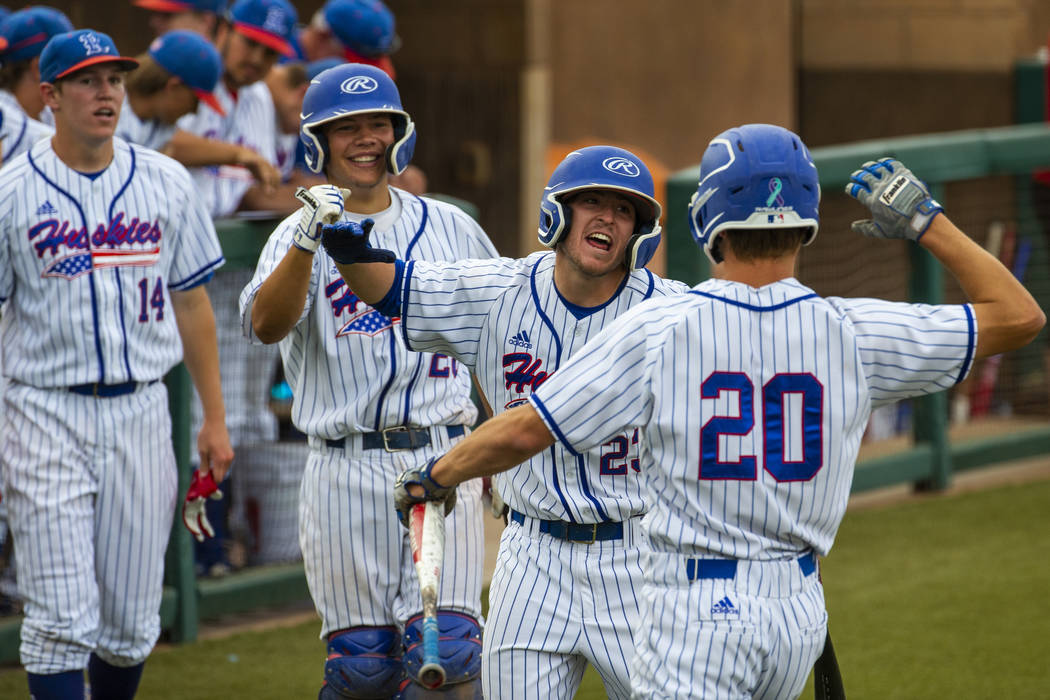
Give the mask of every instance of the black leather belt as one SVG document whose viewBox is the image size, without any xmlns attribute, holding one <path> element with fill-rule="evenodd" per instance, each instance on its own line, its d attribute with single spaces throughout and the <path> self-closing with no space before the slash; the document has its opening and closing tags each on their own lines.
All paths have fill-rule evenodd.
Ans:
<svg viewBox="0 0 1050 700">
<path fill-rule="evenodd" d="M 99 383 L 90 383 L 77 385 L 73 385 L 66 387 L 69 391 L 80 395 L 107 398 L 121 396 L 133 393 L 142 387 L 154 384 L 160 380 L 154 380 L 147 382 L 129 382 L 113 384 Z"/>
<path fill-rule="evenodd" d="M 386 451 L 411 450 L 427 446 L 431 443 L 430 428 L 410 428 L 403 426 L 396 426 L 375 432 L 362 433 L 362 448 L 366 450 L 371 449 L 385 449 Z M 451 426 L 434 426 L 439 429 L 445 429 L 449 438 L 456 438 L 465 435 L 465 428 L 462 424 Z M 325 439 L 327 446 L 333 448 L 344 448 L 349 437 L 331 439 Z"/>
<path fill-rule="evenodd" d="M 591 543 L 598 541 L 618 540 L 623 538 L 623 522 L 609 522 L 586 524 L 582 524 L 553 520 L 544 520 L 532 518 L 539 523 L 539 531 L 561 540 L 578 543 Z M 523 526 L 527 516 L 515 510 L 510 510 L 510 518 Z"/>
<path fill-rule="evenodd" d="M 687 576 L 690 581 L 701 579 L 732 579 L 736 575 L 738 560 L 715 558 L 688 558 L 686 562 L 686 570 Z M 804 577 L 812 574 L 816 569 L 816 562 L 814 553 L 810 552 L 800 556 L 797 560 Z"/>
</svg>

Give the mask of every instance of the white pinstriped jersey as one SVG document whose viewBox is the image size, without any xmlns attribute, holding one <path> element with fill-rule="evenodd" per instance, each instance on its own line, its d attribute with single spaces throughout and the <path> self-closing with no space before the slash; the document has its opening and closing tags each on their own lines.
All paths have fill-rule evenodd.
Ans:
<svg viewBox="0 0 1050 700">
<path fill-rule="evenodd" d="M 26 115 L 14 95 L 7 91 L 0 91 L 0 152 L 2 152 L 2 161 L 5 165 L 17 156 L 26 151 L 39 140 L 50 137 L 55 133 L 53 128 Z"/>
<path fill-rule="evenodd" d="M 407 266 L 402 325 L 412 349 L 447 352 L 474 370 L 494 413 L 522 403 L 592 337 L 615 318 L 644 299 L 680 293 L 689 288 L 683 283 L 660 278 L 645 270 L 636 270 L 626 277 L 622 288 L 604 305 L 594 308 L 581 308 L 567 302 L 554 287 L 554 252 L 539 252 L 519 260 L 503 259 L 436 265 L 415 262 Z M 500 494 L 512 509 L 532 517 L 589 523 L 625 520 L 646 510 L 644 487 L 638 475 L 638 432 L 633 429 L 609 436 L 601 443 L 578 457 L 556 444 L 519 467 L 494 476 Z"/>
<path fill-rule="evenodd" d="M 409 352 L 396 328 L 400 320 L 387 318 L 358 299 L 347 286 L 322 246 L 315 255 L 307 299 L 299 322 L 280 343 L 286 377 L 293 390 L 292 420 L 298 429 L 309 435 L 331 438 L 406 424 L 422 426 L 474 424 L 477 412 L 470 398 L 470 374 L 448 356 Z M 405 259 L 439 260 L 490 257 L 497 253 L 483 231 L 468 215 L 452 205 L 391 188 L 393 207 L 401 207 L 391 227 L 380 214 L 370 238 L 374 246 L 392 250 Z M 275 269 L 289 249 L 301 213 L 295 212 L 279 224 L 261 254 L 255 275 L 240 297 L 241 315 L 244 333 L 254 340 L 251 325 L 251 306 L 260 285 Z M 364 217 L 344 213 L 343 220 L 359 220 Z"/>
<path fill-rule="evenodd" d="M 221 79 L 216 86 L 214 94 L 226 113 L 223 117 L 205 103 L 200 104 L 197 111 L 180 119 L 177 124 L 178 128 L 203 137 L 248 147 L 273 164 L 277 163 L 275 149 L 277 129 L 275 113 L 271 95 L 265 83 L 260 81 L 244 87 L 232 94 Z M 192 172 L 203 201 L 214 218 L 229 216 L 236 210 L 248 189 L 254 184 L 248 169 L 232 166 L 216 166 L 205 168 L 194 168 Z"/>
<path fill-rule="evenodd" d="M 170 124 L 164 124 L 155 119 L 147 121 L 141 120 L 131 107 L 130 101 L 126 98 L 120 113 L 115 135 L 131 143 L 155 150 L 162 150 L 171 140 L 175 131 L 175 126 Z"/>
<path fill-rule="evenodd" d="M 966 376 L 972 362 L 977 330 L 971 306 L 924 306 L 865 299 L 822 298 L 792 278 L 757 289 L 729 281 L 709 280 L 681 297 L 653 301 L 621 317 L 530 399 L 558 440 L 574 451 L 586 451 L 635 426 L 643 426 L 642 470 L 654 499 L 645 523 L 653 549 L 757 560 L 786 558 L 810 550 L 826 555 L 845 510 L 858 449 L 871 406 L 946 389 Z"/>
<path fill-rule="evenodd" d="M 106 169 L 93 178 L 70 169 L 56 156 L 48 140 L 38 144 L 0 171 L 0 301 L 6 301 L 2 322 L 5 374 L 22 383 L 43 388 L 98 382 L 150 381 L 161 377 L 182 358 L 182 347 L 168 291 L 192 288 L 223 262 L 213 225 L 199 201 L 187 171 L 180 164 L 160 154 L 114 139 L 114 158 Z"/>
</svg>

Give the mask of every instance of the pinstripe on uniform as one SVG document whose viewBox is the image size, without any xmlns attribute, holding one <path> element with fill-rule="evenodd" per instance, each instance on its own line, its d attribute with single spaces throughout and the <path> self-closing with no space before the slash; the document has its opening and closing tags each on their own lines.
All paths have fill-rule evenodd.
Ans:
<svg viewBox="0 0 1050 700">
<path fill-rule="evenodd" d="M 598 670 L 611 697 L 626 697 L 629 691 L 628 665 L 634 653 L 632 630 L 637 624 L 641 542 L 634 534 L 647 506 L 637 467 L 637 433 L 625 431 L 578 455 L 556 446 L 522 465 L 493 477 L 499 492 L 511 509 L 530 516 L 523 527 L 512 521 L 502 536 L 496 572 L 490 589 L 490 613 L 484 641 L 483 681 L 487 697 L 572 698 L 588 661 Z M 521 403 L 609 322 L 645 299 L 683 292 L 688 286 L 660 278 L 643 269 L 632 272 L 608 302 L 596 308 L 580 308 L 563 299 L 553 283 L 555 253 L 543 251 L 518 260 L 502 259 L 435 265 L 414 262 L 407 265 L 402 326 L 412 349 L 447 352 L 473 369 L 495 413 Z M 625 521 L 626 540 L 585 544 L 565 542 L 538 532 L 533 518 L 591 523 Z"/>
<path fill-rule="evenodd" d="M 0 90 L 0 148 L 2 148 L 2 163 L 6 165 L 17 156 L 26 151 L 39 140 L 51 137 L 54 133 L 54 128 L 28 116 L 13 94 L 5 90 Z"/>
<path fill-rule="evenodd" d="M 421 606 L 405 528 L 401 527 L 389 500 L 394 481 L 404 466 L 444 452 L 452 443 L 442 426 L 473 425 L 477 412 L 470 398 L 470 374 L 448 356 L 408 352 L 397 329 L 399 323 L 370 308 L 350 292 L 323 247 L 315 255 L 306 301 L 300 320 L 280 344 L 287 379 L 293 391 L 292 419 L 297 428 L 310 436 L 311 451 L 301 489 L 300 538 L 310 590 L 323 621 L 321 636 L 350 626 L 401 624 Z M 492 257 L 496 252 L 480 227 L 457 207 L 391 188 L 392 207 L 377 216 L 371 239 L 375 245 L 394 250 L 407 259 L 435 260 Z M 447 521 L 446 560 L 438 606 L 459 609 L 479 619 L 482 559 L 480 483 L 461 488 L 454 516 Z M 280 223 L 263 249 L 255 275 L 240 297 L 243 332 L 252 339 L 251 310 L 258 289 L 287 253 L 300 215 L 298 211 Z M 398 425 L 432 426 L 430 447 L 389 454 L 382 450 L 362 450 L 360 434 Z M 323 440 L 351 436 L 349 448 L 327 446 Z M 345 211 L 344 220 L 365 218 Z"/>
<path fill-rule="evenodd" d="M 758 678 L 760 668 L 775 668 L 760 690 L 764 697 L 797 697 L 823 643 L 804 644 L 803 658 L 795 658 L 789 645 L 769 650 L 771 658 L 741 658 L 732 653 L 738 641 L 725 641 L 724 655 L 705 655 L 714 641 L 679 618 L 688 610 L 689 620 L 717 617 L 765 627 L 772 639 L 784 634 L 823 639 L 826 620 L 816 575 L 801 576 L 794 559 L 808 552 L 825 555 L 845 511 L 856 455 L 872 406 L 942 390 L 964 378 L 972 362 L 976 333 L 972 307 L 900 304 L 871 299 L 822 299 L 792 278 L 759 288 L 711 279 L 684 296 L 650 301 L 619 318 L 530 399 L 554 435 L 569 450 L 586 451 L 632 426 L 643 426 L 642 471 L 653 502 L 644 523 L 654 554 L 646 568 L 645 623 L 634 668 L 636 698 L 701 692 L 692 679 L 705 676 L 697 658 L 722 667 L 721 686 L 703 697 L 728 697 L 731 678 Z M 682 575 L 688 556 L 741 559 L 736 579 L 702 579 L 683 590 Z M 799 591 L 801 608 L 790 614 L 767 602 L 787 590 Z M 714 606 L 722 593 L 732 606 Z"/>
<path fill-rule="evenodd" d="M 0 171 L 0 301 L 6 302 L 1 322 L 4 375 L 10 380 L 5 396 L 2 455 L 4 496 L 17 545 L 19 586 L 27 601 L 21 657 L 27 672 L 41 674 L 84 668 L 92 651 L 109 663 L 125 666 L 143 661 L 158 637 L 163 558 L 173 515 L 177 482 L 164 384 L 154 383 L 126 396 L 107 398 L 84 397 L 65 390 L 68 385 L 91 383 L 156 382 L 182 358 L 182 347 L 169 292 L 194 287 L 223 262 L 210 217 L 200 204 L 186 169 L 171 159 L 114 138 L 114 161 L 93 178 L 65 167 L 44 140 Z"/>
<path fill-rule="evenodd" d="M 162 123 L 156 119 L 144 121 L 134 112 L 129 99 L 125 98 L 124 103 L 121 109 L 115 135 L 131 143 L 155 150 L 161 150 L 169 144 L 175 132 L 175 125 Z"/>
</svg>

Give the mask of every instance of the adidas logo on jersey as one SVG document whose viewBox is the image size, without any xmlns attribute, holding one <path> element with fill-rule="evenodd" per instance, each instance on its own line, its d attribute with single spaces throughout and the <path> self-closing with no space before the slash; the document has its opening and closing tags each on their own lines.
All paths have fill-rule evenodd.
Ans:
<svg viewBox="0 0 1050 700">
<path fill-rule="evenodd" d="M 528 334 L 522 330 L 508 340 L 509 344 L 528 349 L 531 349 L 532 345 Z"/>
<path fill-rule="evenodd" d="M 45 202 L 40 205 L 36 211 L 36 215 L 51 215 L 58 213 L 57 207 L 56 209 L 49 200 L 45 200 Z"/>
<path fill-rule="evenodd" d="M 710 611 L 712 615 L 718 614 L 727 615 L 739 615 L 740 613 L 739 609 L 735 607 L 728 597 L 724 597 L 722 599 L 713 605 Z"/>
</svg>

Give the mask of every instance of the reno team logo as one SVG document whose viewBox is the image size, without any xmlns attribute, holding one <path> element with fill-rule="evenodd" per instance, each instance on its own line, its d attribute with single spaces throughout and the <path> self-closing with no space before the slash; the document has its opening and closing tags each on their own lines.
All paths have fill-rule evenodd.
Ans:
<svg viewBox="0 0 1050 700">
<path fill-rule="evenodd" d="M 263 28 L 272 33 L 280 35 L 284 35 L 286 28 L 286 16 L 283 10 L 279 7 L 270 7 L 263 24 Z"/>
<path fill-rule="evenodd" d="M 85 56 L 89 57 L 95 55 L 109 52 L 109 47 L 102 44 L 98 36 L 92 33 L 83 33 L 78 38 L 84 48 Z"/>
<path fill-rule="evenodd" d="M 640 170 L 637 164 L 626 158 L 617 156 L 605 159 L 601 164 L 605 169 L 615 174 L 630 177 L 636 177 L 640 175 Z"/>
<path fill-rule="evenodd" d="M 374 336 L 391 329 L 400 319 L 391 319 L 366 304 L 347 287 L 341 278 L 327 286 L 325 292 L 330 301 L 335 318 L 340 321 L 345 313 L 350 316 L 336 332 L 336 337 L 342 337 L 347 335 L 356 334 Z"/>
<path fill-rule="evenodd" d="M 378 89 L 378 84 L 376 80 L 369 76 L 353 76 L 344 81 L 340 87 L 343 93 L 358 95 L 370 93 Z"/>
<path fill-rule="evenodd" d="M 124 224 L 125 212 L 118 212 L 105 227 L 100 224 L 89 237 L 86 227 L 76 228 L 69 222 L 52 218 L 40 222 L 29 228 L 28 237 L 36 251 L 38 258 L 48 260 L 41 276 L 73 279 L 94 269 L 121 267 L 147 267 L 156 264 L 160 258 L 162 233 L 156 220 L 152 222 L 134 217 Z"/>
</svg>

